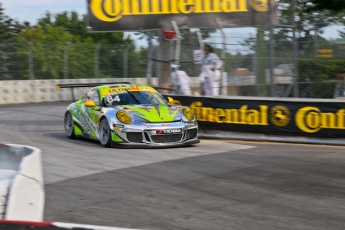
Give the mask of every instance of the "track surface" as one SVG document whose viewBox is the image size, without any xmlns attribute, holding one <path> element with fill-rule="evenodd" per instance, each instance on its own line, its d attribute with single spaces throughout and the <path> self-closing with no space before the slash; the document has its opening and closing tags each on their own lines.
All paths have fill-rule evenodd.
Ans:
<svg viewBox="0 0 345 230">
<path fill-rule="evenodd" d="M 220 141 L 202 140 L 201 144 L 186 148 L 139 150 L 106 149 L 101 147 L 98 143 L 85 140 L 68 140 L 63 133 L 63 114 L 68 102 L 18 106 L 0 106 L 0 142 L 30 145 L 41 148 L 43 152 L 43 164 L 46 194 L 45 220 L 76 223 L 145 229 L 174 230 L 186 229 L 193 230 L 260 229 L 264 230 L 275 229 L 344 229 L 345 211 L 345 148 L 321 146 Z"/>
</svg>

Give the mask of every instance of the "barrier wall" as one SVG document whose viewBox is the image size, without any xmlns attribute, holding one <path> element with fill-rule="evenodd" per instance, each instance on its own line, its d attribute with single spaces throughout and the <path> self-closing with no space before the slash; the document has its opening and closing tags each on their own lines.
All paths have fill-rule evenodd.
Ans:
<svg viewBox="0 0 345 230">
<path fill-rule="evenodd" d="M 9 145 L 0 145 L 0 219 L 10 220 L 33 221 L 43 221 L 44 203 L 44 189 L 41 159 L 41 150 L 30 146 L 25 146 L 9 144 Z"/>
<path fill-rule="evenodd" d="M 345 138 L 345 101 L 341 100 L 328 100 L 324 99 L 320 100 L 313 99 L 277 98 L 261 98 L 239 97 L 200 97 L 192 96 L 166 95 L 166 97 L 170 96 L 179 104 L 185 105 L 191 108 L 197 118 L 200 130 L 213 130 L 248 133 L 255 133 L 276 135 L 318 137 Z"/>
<path fill-rule="evenodd" d="M 332 99 L 270 98 L 246 97 L 218 97 L 188 96 L 170 95 L 182 104 L 192 108 L 197 117 L 199 124 L 201 130 L 217 130 L 250 133 L 258 133 L 276 135 L 296 135 L 312 137 L 345 137 L 345 101 Z M 55 88 L 57 84 L 92 83 L 105 83 L 119 81 L 119 79 L 77 79 L 55 80 L 13 81 L 2 81 L 0 87 L 0 104 L 31 103 L 63 101 L 69 101 L 79 98 L 85 94 L 87 88 L 77 88 L 73 89 L 74 95 L 72 95 L 72 90 L 68 88 L 63 88 L 58 91 Z M 129 78 L 125 81 L 141 84 L 146 84 L 147 78 Z M 196 77 L 192 79 L 192 86 L 195 87 L 199 85 L 198 78 Z M 155 86 L 158 82 L 158 78 L 152 78 L 152 85 Z"/>
</svg>

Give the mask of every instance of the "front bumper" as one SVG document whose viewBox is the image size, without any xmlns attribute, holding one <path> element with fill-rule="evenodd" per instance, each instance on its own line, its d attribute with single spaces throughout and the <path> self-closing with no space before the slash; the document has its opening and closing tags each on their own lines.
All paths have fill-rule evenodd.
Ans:
<svg viewBox="0 0 345 230">
<path fill-rule="evenodd" d="M 174 147 L 178 147 L 196 144 L 201 142 L 198 138 L 198 128 L 197 124 L 193 123 L 188 124 L 184 123 L 172 123 L 168 125 L 164 123 L 158 123 L 154 124 L 144 124 L 139 130 L 138 127 L 125 127 L 119 132 L 113 132 L 117 135 L 124 141 L 122 142 L 114 142 L 113 146 L 124 147 L 128 147 L 132 148 L 134 147 L 147 148 Z M 171 130 L 179 130 L 182 132 L 164 132 Z"/>
</svg>

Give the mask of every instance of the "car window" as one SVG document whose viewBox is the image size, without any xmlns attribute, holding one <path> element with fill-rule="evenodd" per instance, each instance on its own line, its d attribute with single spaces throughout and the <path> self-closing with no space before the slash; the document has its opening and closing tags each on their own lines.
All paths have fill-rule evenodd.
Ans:
<svg viewBox="0 0 345 230">
<path fill-rule="evenodd" d="M 127 92 L 110 94 L 106 95 L 103 99 L 105 106 L 110 106 L 108 107 L 119 105 L 141 104 L 166 104 L 166 100 L 160 94 L 155 92 L 141 91 L 131 91 Z"/>
<path fill-rule="evenodd" d="M 96 89 L 92 89 L 94 90 L 90 90 L 86 95 L 84 99 L 84 101 L 91 100 L 95 102 L 95 104 L 99 106 L 100 105 L 99 94 L 98 90 Z"/>
</svg>

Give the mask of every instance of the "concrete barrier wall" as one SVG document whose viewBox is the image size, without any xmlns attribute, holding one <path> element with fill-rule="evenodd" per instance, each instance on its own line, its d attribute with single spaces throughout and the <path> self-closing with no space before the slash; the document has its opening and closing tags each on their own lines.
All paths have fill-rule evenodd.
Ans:
<svg viewBox="0 0 345 230">
<path fill-rule="evenodd" d="M 72 101 L 72 89 L 60 89 L 60 91 L 56 91 L 56 85 L 59 84 L 89 83 L 99 83 L 97 82 L 105 83 L 121 81 L 128 81 L 137 84 L 147 84 L 147 78 L 131 78 L 125 79 L 103 78 L 98 79 L 73 79 L 51 80 L 29 80 L 7 81 L 0 81 L 0 105 L 11 104 L 36 103 L 46 102 L 67 101 Z M 74 88 L 74 96 L 76 99 L 80 97 L 86 93 L 87 88 Z M 192 78 L 192 87 L 196 87 L 199 86 L 199 80 L 197 76 Z M 158 85 L 158 78 L 152 78 L 152 83 L 153 87 Z"/>
<path fill-rule="evenodd" d="M 31 221 L 43 221 L 44 203 L 44 190 L 41 155 L 41 150 L 30 146 L 24 146 L 11 144 L 9 145 L 4 145 L 0 146 L 0 219 L 10 220 Z"/>
</svg>

